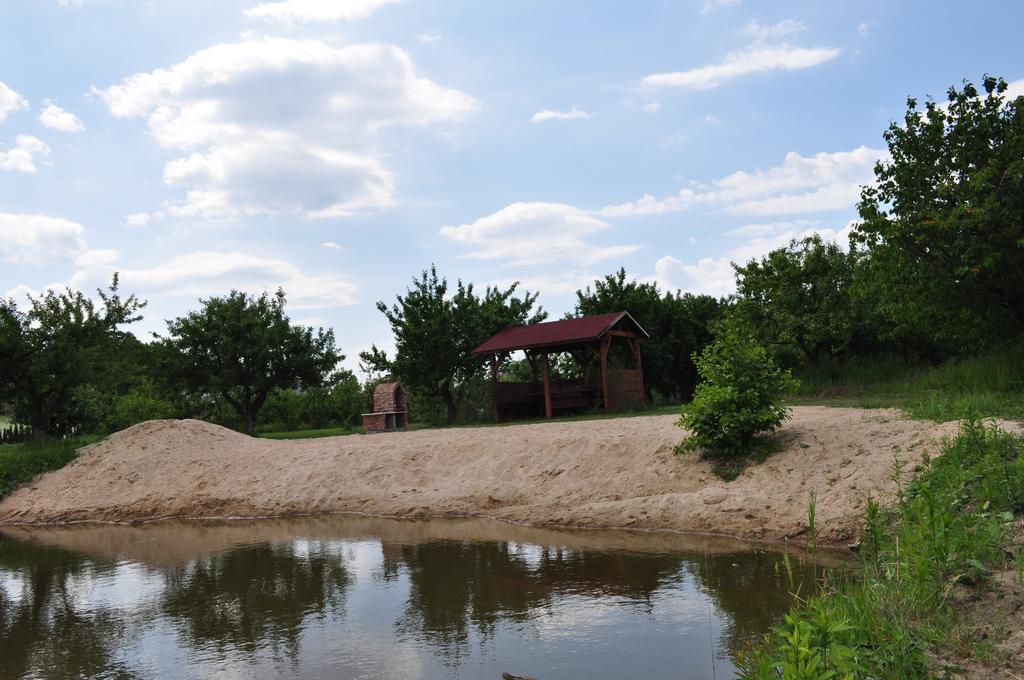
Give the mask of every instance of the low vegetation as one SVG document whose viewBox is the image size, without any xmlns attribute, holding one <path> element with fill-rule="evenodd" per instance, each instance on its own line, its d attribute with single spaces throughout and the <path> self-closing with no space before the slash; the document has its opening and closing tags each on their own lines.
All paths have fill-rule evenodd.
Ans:
<svg viewBox="0 0 1024 680">
<path fill-rule="evenodd" d="M 956 611 L 963 591 L 985 591 L 993 571 L 1016 568 L 1020 563 L 1021 545 L 1008 552 L 1008 542 L 1024 505 L 1024 438 L 1001 429 L 972 417 L 963 423 L 959 435 L 935 459 L 927 459 L 908 481 L 897 458 L 894 462 L 894 479 L 902 486 L 896 505 L 887 509 L 870 500 L 865 509 L 865 537 L 858 547 L 859 569 L 830 576 L 761 643 L 740 658 L 743 678 L 785 678 L 795 680 L 826 678 L 927 678 L 957 667 L 943 668 L 939 658 L 977 659 L 987 663 L 999 663 L 992 642 L 983 640 L 976 625 Z"/>
<path fill-rule="evenodd" d="M 39 474 L 60 468 L 73 460 L 76 454 L 76 449 L 88 443 L 90 440 L 67 440 L 42 443 L 0 445 L 0 500 L 4 497 Z"/>
<path fill-rule="evenodd" d="M 716 461 L 716 473 L 729 479 L 735 478 L 748 456 L 754 452 L 755 436 L 776 431 L 789 415 L 784 398 L 796 385 L 788 370 L 780 369 L 764 348 L 751 338 L 740 334 L 730 334 L 708 346 L 695 360 L 701 380 L 692 402 L 683 408 L 679 424 L 691 433 L 679 446 L 680 451 L 700 450 L 704 456 Z"/>
</svg>

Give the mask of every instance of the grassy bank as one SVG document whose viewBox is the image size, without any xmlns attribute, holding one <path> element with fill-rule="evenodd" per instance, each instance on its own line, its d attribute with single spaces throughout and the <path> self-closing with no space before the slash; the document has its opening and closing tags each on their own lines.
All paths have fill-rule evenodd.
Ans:
<svg viewBox="0 0 1024 680">
<path fill-rule="evenodd" d="M 38 474 L 61 468 L 75 458 L 76 449 L 92 440 L 74 440 L 51 442 L 40 444 L 18 444 L 0 445 L 0 498 L 3 498 L 19 486 L 28 482 Z"/>
<path fill-rule="evenodd" d="M 740 663 L 744 678 L 915 678 L 938 677 L 964 670 L 960 664 L 990 669 L 1023 661 L 1005 658 L 1011 653 L 999 646 L 1000 632 L 1019 628 L 1019 622 L 997 620 L 996 614 L 986 614 L 984 626 L 965 609 L 964 603 L 990 597 L 1002 600 L 994 574 L 1001 570 L 1016 571 L 1014 579 L 1024 579 L 1024 556 L 1019 545 L 1009 552 L 1024 500 L 1024 439 L 974 419 L 965 422 L 957 438 L 935 459 L 927 460 L 908 480 L 897 463 L 893 472 L 903 488 L 894 508 L 882 508 L 870 501 L 865 511 L 866 535 L 858 550 L 861 569 L 823 584 L 757 647 L 745 654 Z"/>
<path fill-rule="evenodd" d="M 973 357 L 953 360 L 937 366 L 925 365 L 909 366 L 899 358 L 883 357 L 852 360 L 842 365 L 798 370 L 796 374 L 802 386 L 792 400 L 793 404 L 820 404 L 866 408 L 893 407 L 902 409 L 915 418 L 943 421 L 966 418 L 969 414 L 1024 420 L 1024 346 L 1012 345 L 995 349 Z"/>
</svg>

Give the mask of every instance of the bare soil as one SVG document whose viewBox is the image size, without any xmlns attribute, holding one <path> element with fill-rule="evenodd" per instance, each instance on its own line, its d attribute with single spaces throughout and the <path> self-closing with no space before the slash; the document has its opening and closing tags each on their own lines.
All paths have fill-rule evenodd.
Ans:
<svg viewBox="0 0 1024 680">
<path fill-rule="evenodd" d="M 842 544 L 860 536 L 865 499 L 870 496 L 885 503 L 897 492 L 892 472 L 894 457 L 904 462 L 907 477 L 925 452 L 936 454 L 942 438 L 954 435 L 958 424 L 907 420 L 898 411 L 799 406 L 776 437 L 780 451 L 731 482 L 718 479 L 696 453 L 677 455 L 672 449 L 685 435 L 671 415 L 492 427 L 445 429 L 378 435 L 283 441 L 255 439 L 202 421 L 166 420 L 141 423 L 85 448 L 71 465 L 43 476 L 0 502 L 0 524 L 34 524 L 85 521 L 134 522 L 173 517 L 256 517 L 325 512 L 353 512 L 400 517 L 479 516 L 525 524 L 660 529 L 713 533 L 758 540 L 806 539 L 808 500 L 816 492 L 818 533 L 820 542 Z"/>
</svg>

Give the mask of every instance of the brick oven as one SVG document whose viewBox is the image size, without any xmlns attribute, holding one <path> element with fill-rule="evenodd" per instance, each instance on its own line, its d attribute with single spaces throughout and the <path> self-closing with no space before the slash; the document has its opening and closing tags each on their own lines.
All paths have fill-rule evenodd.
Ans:
<svg viewBox="0 0 1024 680">
<path fill-rule="evenodd" d="M 408 420 L 407 403 L 404 389 L 399 382 L 386 382 L 376 386 L 373 396 L 373 413 L 363 413 L 364 432 L 368 434 L 401 431 L 405 430 Z"/>
</svg>

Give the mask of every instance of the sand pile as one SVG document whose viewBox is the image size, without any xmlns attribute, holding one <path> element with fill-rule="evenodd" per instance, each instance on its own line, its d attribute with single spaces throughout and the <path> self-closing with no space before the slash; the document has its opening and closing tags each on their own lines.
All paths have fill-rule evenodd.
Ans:
<svg viewBox="0 0 1024 680">
<path fill-rule="evenodd" d="M 778 436 L 783 450 L 730 483 L 719 480 L 696 454 L 676 455 L 671 448 L 683 438 L 674 416 L 638 417 L 588 421 L 422 431 L 396 434 L 287 441 L 257 440 L 202 421 L 153 421 L 137 425 L 83 449 L 74 464 L 44 476 L 0 502 L 0 523 L 48 523 L 87 520 L 126 522 L 178 516 L 268 516 L 301 513 L 349 511 L 398 516 L 486 516 L 522 523 L 685 530 L 764 539 L 800 538 L 805 534 L 808 497 L 816 491 L 819 536 L 834 543 L 853 539 L 861 529 L 860 514 L 867 495 L 885 501 L 896 492 L 890 477 L 894 455 L 907 462 L 907 476 L 925 451 L 935 453 L 941 438 L 956 433 L 956 423 L 937 424 L 903 419 L 896 411 L 798 407 Z"/>
</svg>

